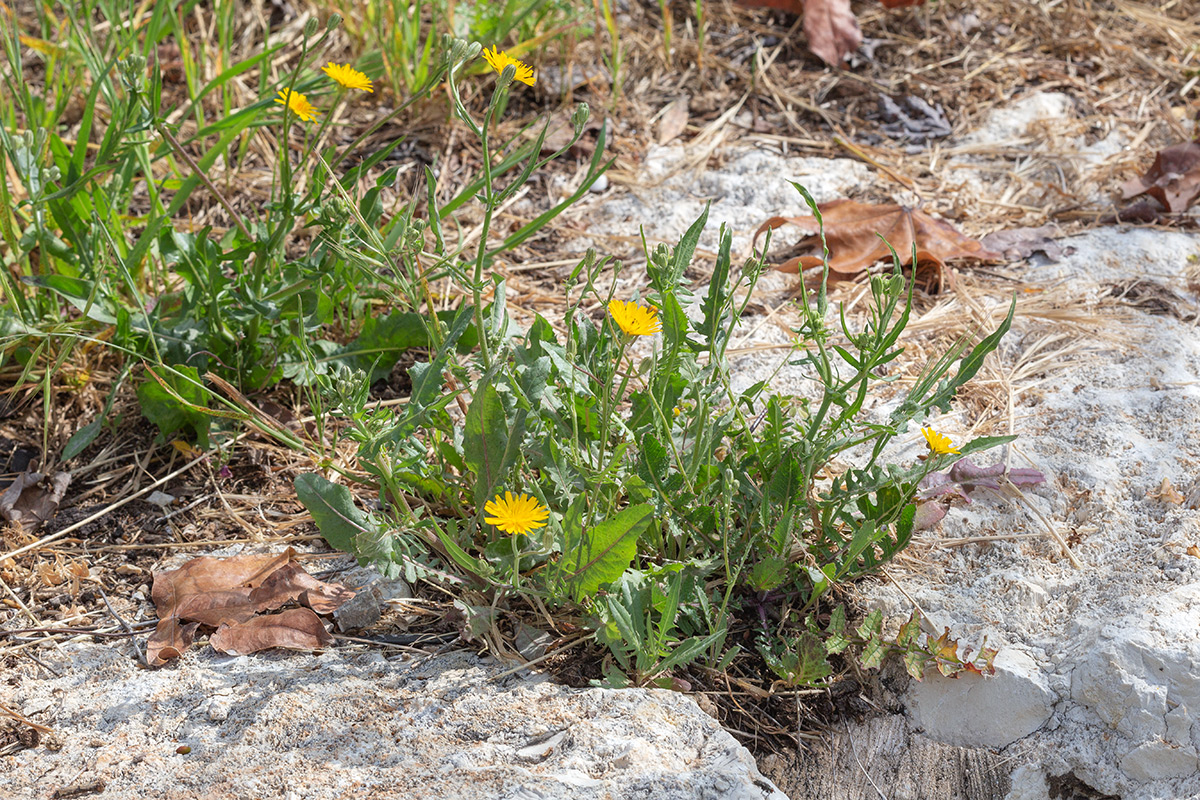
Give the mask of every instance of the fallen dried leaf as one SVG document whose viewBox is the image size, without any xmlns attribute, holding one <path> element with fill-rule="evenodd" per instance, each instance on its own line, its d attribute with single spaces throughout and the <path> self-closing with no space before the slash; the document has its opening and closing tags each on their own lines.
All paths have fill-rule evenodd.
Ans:
<svg viewBox="0 0 1200 800">
<path fill-rule="evenodd" d="M 1065 255 L 1071 255 L 1075 248 L 1058 244 L 1052 236 L 1058 232 L 1054 225 L 1048 224 L 1036 228 L 1024 227 L 994 232 L 982 238 L 979 242 L 988 249 L 1002 254 L 1008 259 L 1014 261 L 1028 258 L 1036 252 L 1043 252 L 1050 261 L 1058 261 Z"/>
<path fill-rule="evenodd" d="M 1193 545 L 1189 545 L 1186 549 L 1187 555 L 1198 558 L 1200 558 L 1200 547 Z"/>
<path fill-rule="evenodd" d="M 1169 212 L 1178 213 L 1187 209 L 1200 195 L 1200 143 L 1189 142 L 1171 146 L 1159 151 L 1151 168 L 1141 177 L 1128 181 L 1121 186 L 1123 198 L 1127 200 L 1142 194 L 1146 194 L 1158 200 Z"/>
<path fill-rule="evenodd" d="M 880 235 L 895 249 L 903 264 L 911 264 L 914 243 L 918 270 L 923 266 L 935 268 L 938 278 L 948 259 L 961 258 L 997 260 L 1000 255 L 987 249 L 979 242 L 960 233 L 947 223 L 932 217 L 922 211 L 897 205 L 872 205 L 841 199 L 819 205 L 830 255 L 831 280 L 851 279 L 878 261 L 891 258 L 891 254 Z M 812 217 L 791 218 L 778 216 L 769 219 L 756 231 L 754 243 L 762 233 L 790 223 L 810 233 L 783 257 L 787 259 L 775 266 L 781 271 L 798 272 L 822 265 L 821 244 L 816 219 Z"/>
<path fill-rule="evenodd" d="M 803 26 L 809 41 L 809 49 L 831 67 L 839 65 L 845 57 L 857 49 L 862 40 L 862 35 L 848 0 L 803 0 Z"/>
<path fill-rule="evenodd" d="M 39 472 L 24 471 L 16 476 L 0 496 L 0 515 L 6 520 L 19 524 L 27 534 L 33 532 L 53 516 L 71 481 L 71 472 L 61 472 L 48 477 Z"/>
<path fill-rule="evenodd" d="M 258 642 L 281 642 L 256 647 L 291 646 L 285 642 L 298 642 L 294 649 L 314 649 L 327 641 L 319 620 L 307 609 L 292 609 L 310 614 L 322 631 L 319 635 L 304 616 L 275 615 L 270 623 L 263 623 L 260 614 L 296 601 L 319 613 L 332 612 L 354 597 L 355 592 L 340 585 L 323 582 L 308 574 L 294 561 L 295 551 L 290 548 L 280 555 L 252 555 L 229 558 L 200 557 L 176 569 L 155 574 L 152 596 L 161 620 L 148 643 L 148 661 L 153 666 L 159 666 L 180 655 L 190 646 L 198 625 L 236 631 L 214 641 L 232 641 L 238 652 L 254 652 L 244 649 Z M 258 633 L 238 633 L 245 626 Z M 282 616 L 285 632 L 277 631 Z"/>
<path fill-rule="evenodd" d="M 222 626 L 210 637 L 210 645 L 219 652 L 232 655 L 243 655 L 275 647 L 298 650 L 315 650 L 323 647 L 333 640 L 320 620 L 311 609 L 299 608 L 276 614 L 257 617 L 247 622 Z"/>
<path fill-rule="evenodd" d="M 1157 490 L 1147 492 L 1145 497 L 1176 505 L 1182 505 L 1185 499 L 1183 494 L 1178 491 L 1173 485 L 1169 478 L 1164 478 Z"/>
<path fill-rule="evenodd" d="M 160 620 L 147 642 L 146 659 L 150 666 L 161 666 L 181 656 L 190 646 L 194 639 L 194 634 L 200 623 L 181 624 L 177 616 Z"/>
<path fill-rule="evenodd" d="M 685 131 L 689 117 L 689 96 L 685 94 L 677 98 L 666 106 L 659 121 L 657 140 L 660 145 L 670 142 Z"/>
<path fill-rule="evenodd" d="M 355 596 L 355 592 L 339 584 L 325 583 L 310 575 L 294 562 L 282 566 L 270 575 L 256 588 L 250 592 L 250 599 L 258 612 L 273 610 L 293 601 L 301 603 L 319 613 L 332 613 Z"/>
<path fill-rule="evenodd" d="M 160 619 L 178 615 L 179 607 L 192 596 L 231 591 L 249 598 L 249 590 L 259 585 L 275 570 L 292 561 L 295 551 L 289 547 L 284 553 L 275 555 L 268 554 L 239 556 L 230 558 L 200 557 L 188 562 L 178 569 L 155 573 L 152 594 L 152 598 Z M 201 601 L 192 601 L 194 610 L 212 606 Z"/>
</svg>

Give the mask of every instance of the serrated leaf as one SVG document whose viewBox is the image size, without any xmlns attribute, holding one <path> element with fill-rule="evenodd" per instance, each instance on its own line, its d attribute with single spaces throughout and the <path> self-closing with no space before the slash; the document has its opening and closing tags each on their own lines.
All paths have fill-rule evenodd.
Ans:
<svg viewBox="0 0 1200 800">
<path fill-rule="evenodd" d="M 907 649 L 918 641 L 920 630 L 920 620 L 917 611 L 914 610 L 911 615 L 908 621 L 902 625 L 897 635 L 896 642 L 899 646 Z"/>
<path fill-rule="evenodd" d="M 863 667 L 868 668 L 879 668 L 887 652 L 887 643 L 879 636 L 872 636 L 865 642 L 860 660 Z"/>
<path fill-rule="evenodd" d="M 925 666 L 928 660 L 927 654 L 918 649 L 912 649 L 905 652 L 903 659 L 906 671 L 917 681 L 923 680 Z"/>
<path fill-rule="evenodd" d="M 830 620 L 826 628 L 825 646 L 828 653 L 837 654 L 845 651 L 850 646 L 850 639 L 845 635 L 846 619 L 844 606 L 839 604 L 831 613 Z"/>
</svg>

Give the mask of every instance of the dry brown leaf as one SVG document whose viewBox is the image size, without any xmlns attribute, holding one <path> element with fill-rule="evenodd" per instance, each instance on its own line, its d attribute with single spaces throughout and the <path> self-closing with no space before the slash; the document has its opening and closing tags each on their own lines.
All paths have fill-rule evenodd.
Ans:
<svg viewBox="0 0 1200 800">
<path fill-rule="evenodd" d="M 32 533 L 53 516 L 71 481 L 71 472 L 62 472 L 46 477 L 42 473 L 25 471 L 16 476 L 0 496 L 0 516 L 21 526 L 26 533 Z"/>
<path fill-rule="evenodd" d="M 918 271 L 923 266 L 932 266 L 939 275 L 947 260 L 958 258 L 998 260 L 1000 255 L 988 250 L 979 242 L 960 233 L 947 223 L 934 218 L 922 211 L 897 205 L 872 205 L 842 199 L 818 205 L 824 222 L 825 236 L 830 253 L 831 280 L 851 279 L 879 260 L 891 260 L 891 254 L 880 235 L 894 248 L 903 264 L 910 264 L 915 243 Z M 815 217 L 792 218 L 777 216 L 769 219 L 756 231 L 755 242 L 765 232 L 790 223 L 810 233 L 788 252 L 786 260 L 775 266 L 781 271 L 798 272 L 822 265 L 821 242 Z"/>
<path fill-rule="evenodd" d="M 194 639 L 194 634 L 200 623 L 181 624 L 177 616 L 160 620 L 147 642 L 146 658 L 150 666 L 161 666 L 178 657 L 189 648 Z"/>
<path fill-rule="evenodd" d="M 222 592 L 235 592 L 249 598 L 249 590 L 259 585 L 274 571 L 292 561 L 295 551 L 289 547 L 284 553 L 240 556 L 230 558 L 200 557 L 188 562 L 178 569 L 155 573 L 152 592 L 152 598 L 160 619 L 178 615 L 178 608 L 191 596 Z M 194 610 L 211 607 L 210 603 L 200 600 L 193 600 L 190 609 Z"/>
<path fill-rule="evenodd" d="M 250 592 L 250 600 L 258 612 L 273 610 L 293 601 L 301 603 L 319 613 L 332 613 L 355 596 L 355 592 L 341 585 L 322 582 L 305 571 L 298 564 L 290 563 L 279 568 L 264 580 L 262 584 Z"/>
<path fill-rule="evenodd" d="M 803 0 L 803 26 L 809 40 L 809 49 L 831 67 L 839 65 L 845 57 L 856 50 L 862 42 L 862 35 L 848 0 Z"/>
<path fill-rule="evenodd" d="M 689 117 L 689 96 L 685 94 L 677 98 L 667 105 L 659 121 L 657 140 L 660 145 L 666 144 L 676 138 L 685 131 Z"/>
<path fill-rule="evenodd" d="M 1195 545 L 1189 545 L 1186 549 L 1187 555 L 1198 558 L 1200 558 L 1200 548 Z"/>
<path fill-rule="evenodd" d="M 1147 492 L 1145 497 L 1176 505 L 1182 505 L 1185 499 L 1183 495 L 1173 485 L 1169 478 L 1164 478 L 1157 490 Z"/>
<path fill-rule="evenodd" d="M 1053 237 L 1060 232 L 1052 223 L 1038 227 L 1024 227 L 994 232 L 983 237 L 979 242 L 988 249 L 1000 253 L 1005 257 L 1014 261 L 1028 258 L 1040 250 L 1050 261 L 1058 261 L 1065 255 L 1069 255 L 1075 251 L 1073 247 L 1060 245 Z"/>
<path fill-rule="evenodd" d="M 1141 177 L 1128 181 L 1121 186 L 1123 198 L 1127 200 L 1145 193 L 1157 200 L 1170 212 L 1177 213 L 1184 211 L 1193 204 L 1200 195 L 1200 143 L 1188 142 L 1171 146 L 1159 151 L 1151 168 Z"/>
<path fill-rule="evenodd" d="M 247 622 L 231 625 L 224 625 L 211 636 L 210 643 L 216 651 L 231 655 L 242 655 L 276 647 L 298 650 L 317 650 L 333 640 L 321 621 L 311 609 L 299 608 L 276 614 L 257 617 Z"/>
<path fill-rule="evenodd" d="M 152 595 L 161 620 L 148 643 L 149 664 L 159 666 L 180 655 L 190 644 L 199 624 L 229 632 L 213 640 L 231 642 L 238 653 L 275 646 L 314 649 L 328 641 L 323 628 L 312 612 L 330 613 L 355 596 L 355 592 L 340 585 L 323 582 L 305 572 L 294 560 L 295 551 L 290 548 L 280 555 L 252 555 L 229 558 L 199 557 L 176 569 L 155 574 Z M 275 609 L 292 602 L 298 602 L 312 609 L 296 609 L 269 618 L 274 622 L 263 622 L 262 612 Z M 296 615 L 291 611 L 303 611 L 315 621 L 319 634 L 304 614 Z M 272 642 L 258 645 L 254 642 Z"/>
</svg>

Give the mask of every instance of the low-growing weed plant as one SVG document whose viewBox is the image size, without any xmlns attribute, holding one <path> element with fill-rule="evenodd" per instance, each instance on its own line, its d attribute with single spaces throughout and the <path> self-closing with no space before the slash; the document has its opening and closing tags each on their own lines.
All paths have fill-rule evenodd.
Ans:
<svg viewBox="0 0 1200 800">
<path fill-rule="evenodd" d="M 604 126 L 579 187 L 533 219 L 498 237 L 492 223 L 535 173 L 570 150 L 584 132 L 590 111 L 582 104 L 571 114 L 572 138 L 558 152 L 543 156 L 549 122 L 513 138 L 497 133 L 511 94 L 536 80 L 533 69 L 510 53 L 446 36 L 439 43 L 411 17 L 387 38 L 372 32 L 404 4 L 372 3 L 355 33 L 376 43 L 381 73 L 402 101 L 347 147 L 328 144 L 334 109 L 374 90 L 373 80 L 353 65 L 312 62 L 338 18 L 304 27 L 298 67 L 249 107 L 234 111 L 223 93 L 229 80 L 279 52 L 278 42 L 203 85 L 189 74 L 188 136 L 161 105 L 163 74 L 154 49 L 179 23 L 157 3 L 142 28 L 94 47 L 82 21 L 108 8 L 83 4 L 70 20 L 68 47 L 50 52 L 49 86 L 85 69 L 92 77 L 87 115 L 101 96 L 112 115 L 98 150 L 55 133 L 60 108 L 17 85 L 23 64 L 15 30 L 3 29 L 13 106 L 0 123 L 0 154 L 21 183 L 21 202 L 0 194 L 0 230 L 6 249 L 1 353 L 29 370 L 80 343 L 102 343 L 129 357 L 120 384 L 139 360 L 138 399 L 164 436 L 182 432 L 205 448 L 213 419 L 260 420 L 242 394 L 286 380 L 307 390 L 321 433 L 307 442 L 275 425 L 265 429 L 313 455 L 318 469 L 295 480 L 296 492 L 329 542 L 390 574 L 433 582 L 458 595 L 468 614 L 518 606 L 575 622 L 609 650 L 603 677 L 608 684 L 678 686 L 680 671 L 697 662 L 719 670 L 750 651 L 789 686 L 818 686 L 845 656 L 871 668 L 896 651 L 912 673 L 989 668 L 991 651 L 970 662 L 949 638 L 924 638 L 915 615 L 890 636 L 879 613 L 851 627 L 837 589 L 882 567 L 908 545 L 916 524 L 919 483 L 967 454 L 1003 444 L 1009 437 L 978 438 L 959 447 L 927 428 L 928 455 L 907 464 L 885 459 L 889 444 L 948 405 L 997 346 L 1013 317 L 973 345 L 965 339 L 925 370 L 884 417 L 870 411 L 909 319 L 913 290 L 899 269 L 871 276 L 869 310 L 861 326 L 833 325 L 824 281 L 802 297 L 791 360 L 811 381 L 803 397 L 774 393 L 768 380 L 736 390 L 728 350 L 764 267 L 758 256 L 735 266 L 730 232 L 722 228 L 711 279 L 697 290 L 685 276 L 707 222 L 707 210 L 673 247 L 645 244 L 645 281 L 636 293 L 617 292 L 626 268 L 589 250 L 561 286 L 564 314 L 519 325 L 508 312 L 508 283 L 494 264 L 581 198 L 608 167 Z M 414 102 L 444 88 L 452 111 L 482 148 L 482 168 L 459 185 L 428 167 L 407 206 L 389 215 L 381 197 L 400 178 L 397 166 L 385 168 L 361 196 L 353 188 L 385 163 L 403 138 L 349 162 L 365 139 Z M 244 157 L 249 136 L 264 126 L 278 132 L 271 194 L 259 208 L 233 207 L 207 173 Z M 407 349 L 428 353 L 408 370 L 412 388 L 405 403 L 386 407 L 369 401 L 369 389 Z M 231 228 L 182 230 L 174 223 L 191 196 L 204 191 L 221 203 Z M 538 4 L 507 3 L 493 22 L 506 32 L 521 30 Z M 482 114 L 463 101 L 463 81 L 495 83 Z M 93 423 L 72 438 L 64 458 L 80 453 L 100 431 Z M 346 484 L 354 482 L 378 494 L 369 512 L 358 508 Z M 227 113 L 210 119 L 201 98 L 221 92 Z M 334 458 L 339 437 L 356 445 L 352 467 Z M 609 67 L 619 83 L 621 49 L 614 34 Z M 478 213 L 472 233 L 458 219 L 469 207 Z M 293 241 L 300 226 L 312 234 L 302 249 Z M 609 3 L 595 5 L 613 34 Z M 795 186 L 819 220 L 816 202 Z"/>
<path fill-rule="evenodd" d="M 854 648 L 863 663 L 876 667 L 888 651 L 899 650 L 916 675 L 929 663 L 967 669 L 954 646 L 921 640 L 915 616 L 889 641 L 877 614 L 848 630 L 844 610 L 830 599 L 834 588 L 878 569 L 910 543 L 920 480 L 961 457 L 1008 441 L 1007 437 L 976 439 L 959 448 L 927 428 L 928 457 L 905 465 L 883 460 L 887 445 L 936 409 L 944 410 L 1006 333 L 1012 317 L 972 347 L 964 341 L 928 367 L 885 419 L 869 417 L 865 403 L 886 379 L 884 368 L 903 352 L 898 342 L 910 315 L 912 289 L 899 270 L 870 277 L 870 311 L 863 327 L 830 329 L 825 285 L 804 298 L 792 364 L 805 368 L 814 390 L 803 398 L 774 394 L 767 381 L 735 391 L 727 349 L 763 269 L 756 257 L 735 268 L 729 231 L 722 229 L 712 280 L 698 292 L 685 277 L 707 219 L 707 210 L 675 246 L 646 247 L 646 283 L 640 296 L 618 296 L 620 267 L 589 251 L 562 286 L 565 315 L 519 327 L 507 312 L 505 280 L 487 269 L 495 252 L 481 236 L 470 259 L 446 249 L 438 215 L 407 222 L 423 235 L 400 236 L 386 257 L 393 263 L 416 263 L 419 248 L 433 238 L 436 265 L 471 294 L 453 315 L 416 314 L 428 328 L 431 356 L 411 369 L 413 393 L 399 410 L 370 407 L 363 375 L 343 368 L 320 379 L 328 412 L 345 420 L 342 432 L 358 445 L 358 466 L 380 493 L 377 512 L 359 512 L 346 488 L 317 473 L 299 477 L 296 490 L 330 542 L 389 572 L 446 583 L 485 601 L 466 607 L 490 608 L 507 601 L 583 618 L 611 654 L 604 673 L 609 684 L 673 684 L 672 672 L 703 658 L 710 666 L 727 665 L 742 645 L 726 642 L 733 620 L 761 616 L 760 653 L 786 684 L 813 685 L 831 673 L 827 657 Z M 492 115 L 525 72 L 502 59 L 493 65 L 501 72 L 487 115 L 476 121 L 460 102 L 455 108 L 487 152 L 479 194 L 486 230 L 492 213 L 536 167 L 532 157 L 514 181 L 500 181 L 490 174 Z M 796 185 L 815 215 L 820 213 L 806 190 Z"/>
</svg>

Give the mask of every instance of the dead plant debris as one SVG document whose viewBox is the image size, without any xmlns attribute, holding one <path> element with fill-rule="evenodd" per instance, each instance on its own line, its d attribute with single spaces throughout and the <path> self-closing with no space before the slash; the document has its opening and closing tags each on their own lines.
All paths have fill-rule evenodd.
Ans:
<svg viewBox="0 0 1200 800">
<path fill-rule="evenodd" d="M 898 205 L 873 205 L 842 199 L 818 205 L 824 225 L 824 237 L 829 250 L 830 280 L 852 279 L 879 261 L 891 259 L 890 242 L 902 264 L 911 265 L 915 251 L 918 280 L 926 284 L 931 276 L 933 283 L 940 286 L 942 270 L 950 259 L 1000 260 L 1001 256 L 987 249 L 979 242 L 960 233 L 947 223 L 934 218 L 923 211 Z M 799 273 L 823 265 L 822 242 L 815 217 L 800 218 L 776 216 L 767 220 L 756 230 L 755 239 L 768 231 L 790 224 L 805 230 L 807 235 L 776 264 L 776 270 Z"/>
</svg>

